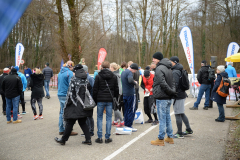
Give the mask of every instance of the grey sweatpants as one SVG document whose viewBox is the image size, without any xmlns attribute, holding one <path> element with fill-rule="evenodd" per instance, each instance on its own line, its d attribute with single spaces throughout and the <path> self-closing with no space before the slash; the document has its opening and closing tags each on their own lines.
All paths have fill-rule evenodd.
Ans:
<svg viewBox="0 0 240 160">
<path fill-rule="evenodd" d="M 38 115 L 37 114 L 35 103 L 37 102 L 39 107 L 39 115 L 41 116 L 43 111 L 42 98 L 32 98 L 31 103 L 32 108 L 33 112 L 34 115 Z"/>
<path fill-rule="evenodd" d="M 118 110 L 114 111 L 114 117 L 115 117 L 114 121 L 117 121 L 119 118 L 122 123 L 123 119 L 120 111 L 117 109 Z"/>
</svg>

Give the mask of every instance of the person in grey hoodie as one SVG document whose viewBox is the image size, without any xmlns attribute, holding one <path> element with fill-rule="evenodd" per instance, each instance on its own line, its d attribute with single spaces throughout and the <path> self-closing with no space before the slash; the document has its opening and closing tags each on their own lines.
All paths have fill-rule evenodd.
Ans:
<svg viewBox="0 0 240 160">
<path fill-rule="evenodd" d="M 173 104 L 174 113 L 176 118 L 176 122 L 178 130 L 176 134 L 172 137 L 177 138 L 184 138 L 184 136 L 182 135 L 192 134 L 193 132 L 191 128 L 187 117 L 184 112 L 185 110 L 184 106 L 185 100 L 187 96 L 186 92 L 179 87 L 180 82 L 181 84 L 180 78 L 182 75 L 183 68 L 182 64 L 179 63 L 179 58 L 176 56 L 174 56 L 170 58 L 170 62 L 171 61 L 173 67 L 170 69 L 172 69 L 173 77 L 175 81 L 176 89 L 178 93 L 176 97 L 174 97 Z M 186 127 L 186 131 L 184 132 L 182 132 L 182 123 L 183 121 Z"/>
<path fill-rule="evenodd" d="M 46 93 L 46 97 L 45 98 L 49 99 L 50 97 L 49 90 L 49 86 L 50 80 L 53 76 L 53 70 L 49 67 L 49 63 L 47 63 L 46 62 L 45 67 L 42 71 L 42 72 L 44 76 L 44 85 Z"/>
</svg>

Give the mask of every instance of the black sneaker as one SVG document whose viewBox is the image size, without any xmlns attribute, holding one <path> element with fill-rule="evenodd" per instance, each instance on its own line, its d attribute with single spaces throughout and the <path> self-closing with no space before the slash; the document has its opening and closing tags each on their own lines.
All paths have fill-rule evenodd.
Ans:
<svg viewBox="0 0 240 160">
<path fill-rule="evenodd" d="M 205 107 L 202 109 L 207 110 L 208 110 L 208 107 Z"/>
<path fill-rule="evenodd" d="M 54 140 L 58 143 L 62 145 L 65 145 L 65 141 L 64 141 L 60 138 L 55 137 Z"/>
<path fill-rule="evenodd" d="M 103 142 L 102 138 L 98 138 L 94 141 L 97 143 L 103 143 Z"/>
<path fill-rule="evenodd" d="M 224 122 L 225 120 L 224 121 L 218 120 L 220 119 L 215 119 L 216 122 Z"/>
<path fill-rule="evenodd" d="M 91 140 L 85 140 L 87 141 L 82 141 L 82 144 L 92 145 L 92 144 Z"/>
<path fill-rule="evenodd" d="M 113 141 L 112 140 L 110 137 L 109 139 L 105 139 L 105 143 L 109 143 Z"/>
<path fill-rule="evenodd" d="M 175 134 L 174 136 L 173 134 L 173 138 L 178 138 L 183 139 L 184 137 L 184 136 L 179 134 Z"/>
<path fill-rule="evenodd" d="M 188 109 L 192 110 L 198 110 L 198 108 L 196 107 L 192 107 Z"/>
<path fill-rule="evenodd" d="M 146 123 L 152 123 L 154 121 L 149 119 L 146 121 L 144 122 Z"/>
<path fill-rule="evenodd" d="M 193 131 L 189 131 L 185 130 L 187 131 L 183 132 L 183 135 L 193 134 Z"/>
<path fill-rule="evenodd" d="M 155 126 L 153 125 L 158 125 L 160 123 L 158 122 L 160 121 L 156 120 L 150 125 Z"/>
</svg>

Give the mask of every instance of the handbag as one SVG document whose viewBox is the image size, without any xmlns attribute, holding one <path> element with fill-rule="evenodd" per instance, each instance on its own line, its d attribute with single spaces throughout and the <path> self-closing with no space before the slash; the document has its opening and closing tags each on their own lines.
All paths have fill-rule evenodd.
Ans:
<svg viewBox="0 0 240 160">
<path fill-rule="evenodd" d="M 112 93 L 106 80 L 105 81 L 106 85 L 108 89 L 113 100 L 114 111 L 115 110 L 117 110 L 118 109 L 120 105 L 115 97 L 113 97 Z"/>
<path fill-rule="evenodd" d="M 93 99 L 88 89 L 87 88 L 87 82 L 85 85 L 86 89 L 85 94 L 85 98 L 84 103 L 82 100 L 79 95 L 77 95 L 77 99 L 79 100 L 82 105 L 84 110 L 91 110 L 95 108 L 96 104 Z"/>
</svg>

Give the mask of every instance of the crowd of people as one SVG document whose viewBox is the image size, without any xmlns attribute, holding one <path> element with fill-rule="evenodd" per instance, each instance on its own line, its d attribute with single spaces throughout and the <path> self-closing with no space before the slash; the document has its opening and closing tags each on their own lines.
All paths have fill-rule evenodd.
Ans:
<svg viewBox="0 0 240 160">
<path fill-rule="evenodd" d="M 133 127 L 133 123 L 138 105 L 141 100 L 139 93 L 139 86 L 144 90 L 143 107 L 148 119 L 145 123 L 150 123 L 153 125 L 159 125 L 159 132 L 156 140 L 151 141 L 152 145 L 164 146 L 165 142 L 170 144 L 174 144 L 173 138 L 184 138 L 184 135 L 193 134 L 188 118 L 185 113 L 184 104 L 187 97 L 186 89 L 182 87 L 184 72 L 183 66 L 180 62 L 178 57 L 164 58 L 162 52 L 157 52 L 153 54 L 152 63 L 143 70 L 137 64 L 130 61 L 128 63 L 124 62 L 120 65 L 106 61 L 102 63 L 99 70 L 95 71 L 93 78 L 89 75 L 87 65 L 85 63 L 74 65 L 70 60 L 63 66 L 58 74 L 58 97 L 60 105 L 59 120 L 59 135 L 63 136 L 60 138 L 55 137 L 56 142 L 64 146 L 70 136 L 79 135 L 73 131 L 73 126 L 77 120 L 84 134 L 80 134 L 86 138 L 82 143 L 88 145 L 92 144 L 91 137 L 94 136 L 94 129 L 93 108 L 87 109 L 93 99 L 97 107 L 97 136 L 96 143 L 103 143 L 103 115 L 106 114 L 106 120 L 105 143 L 109 143 L 113 141 L 111 137 L 111 126 L 131 128 L 132 132 L 137 132 L 137 129 Z M 49 87 L 50 80 L 53 76 L 53 71 L 46 62 L 45 68 L 41 71 L 39 67 L 34 68 L 32 72 L 28 67 L 25 67 L 24 75 L 20 72 L 18 66 L 3 69 L 3 73 L 0 77 L 0 92 L 3 102 L 3 112 L 6 116 L 7 120 L 7 124 L 12 123 L 21 123 L 21 116 L 19 110 L 19 102 L 22 106 L 22 115 L 26 114 L 25 107 L 24 94 L 25 88 L 31 89 L 31 104 L 34 120 L 43 119 L 43 107 L 42 103 L 43 97 L 50 98 Z M 208 108 L 212 108 L 212 101 L 216 101 L 219 111 L 219 116 L 215 121 L 224 123 L 225 119 L 223 104 L 226 104 L 226 98 L 221 97 L 216 91 L 220 85 L 222 77 L 228 77 L 237 75 L 234 71 L 231 62 L 225 71 L 225 66 L 221 65 L 217 67 L 217 79 L 209 79 L 209 67 L 205 61 L 202 61 L 202 66 L 198 73 L 197 78 L 201 85 L 197 100 L 189 110 L 197 110 L 203 95 L 205 91 L 205 97 L 204 110 L 208 110 Z M 173 105 L 174 113 L 176 118 L 177 130 L 176 134 L 173 133 L 170 111 L 170 105 Z M 182 122 L 186 125 L 186 131 L 182 130 Z M 37 114 L 36 103 L 38 103 L 39 109 L 39 114 Z M 112 121 L 112 112 L 114 112 L 114 117 Z M 44 85 L 46 96 L 43 89 Z"/>
</svg>

